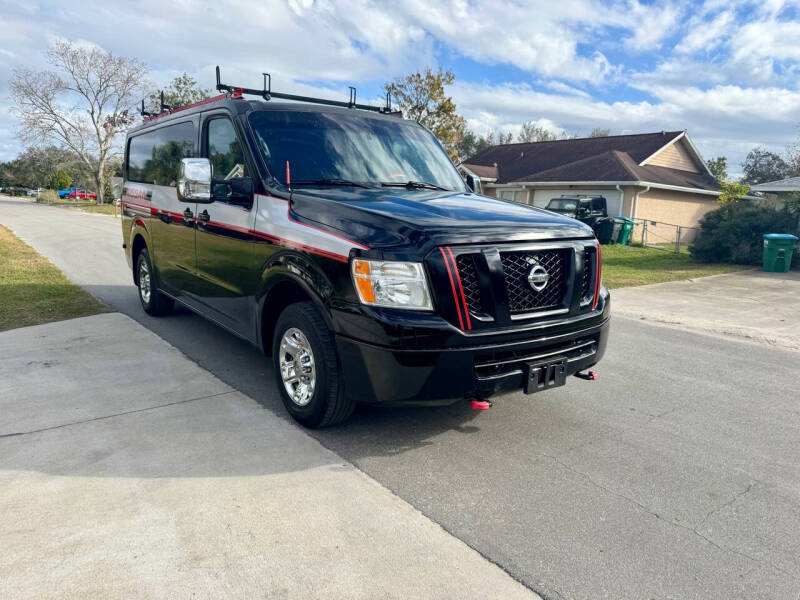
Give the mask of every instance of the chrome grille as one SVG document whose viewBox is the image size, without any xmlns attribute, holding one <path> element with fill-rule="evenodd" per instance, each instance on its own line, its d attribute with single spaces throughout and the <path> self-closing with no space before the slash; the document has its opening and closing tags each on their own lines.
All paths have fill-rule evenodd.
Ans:
<svg viewBox="0 0 800 600">
<path fill-rule="evenodd" d="M 509 252 L 500 252 L 504 274 L 510 313 L 515 314 L 557 307 L 563 302 L 567 287 L 567 280 L 570 270 L 569 263 L 570 249 L 557 249 L 553 250 Z M 537 291 L 531 286 L 528 280 L 528 276 L 533 266 L 538 263 L 544 268 L 550 277 L 544 289 Z"/>
</svg>

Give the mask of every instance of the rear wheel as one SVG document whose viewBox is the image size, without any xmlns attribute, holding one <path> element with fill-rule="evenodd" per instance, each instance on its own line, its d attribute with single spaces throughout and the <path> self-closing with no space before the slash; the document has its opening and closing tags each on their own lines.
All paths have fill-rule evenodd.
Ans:
<svg viewBox="0 0 800 600">
<path fill-rule="evenodd" d="M 170 312 L 174 305 L 174 301 L 159 291 L 156 285 L 152 263 L 147 248 L 142 248 L 138 255 L 136 263 L 137 283 L 140 301 L 145 312 L 153 316 L 161 316 Z"/>
<path fill-rule="evenodd" d="M 352 414 L 355 402 L 345 396 L 338 366 L 338 358 L 333 336 L 319 311 L 312 302 L 301 302 L 288 306 L 281 314 L 275 328 L 272 353 L 277 385 L 284 405 L 293 418 L 305 426 L 313 428 L 330 426 L 346 419 Z"/>
</svg>

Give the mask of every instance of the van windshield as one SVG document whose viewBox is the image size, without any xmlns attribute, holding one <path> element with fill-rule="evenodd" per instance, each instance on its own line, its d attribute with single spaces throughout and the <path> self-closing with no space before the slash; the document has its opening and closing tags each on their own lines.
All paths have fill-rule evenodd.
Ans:
<svg viewBox="0 0 800 600">
<path fill-rule="evenodd" d="M 282 111 L 260 111 L 250 115 L 249 120 L 255 134 L 257 144 L 271 174 L 285 184 L 288 160 L 292 185 L 338 185 L 347 184 L 400 186 L 413 182 L 409 187 L 432 187 L 455 191 L 464 191 L 464 183 L 446 154 L 428 131 L 414 123 L 394 118 L 378 118 L 367 115 L 329 112 Z"/>
</svg>

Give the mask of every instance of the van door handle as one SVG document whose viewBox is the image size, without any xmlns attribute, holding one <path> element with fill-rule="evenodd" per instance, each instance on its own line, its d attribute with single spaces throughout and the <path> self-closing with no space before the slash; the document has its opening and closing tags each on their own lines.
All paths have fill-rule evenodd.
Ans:
<svg viewBox="0 0 800 600">
<path fill-rule="evenodd" d="M 202 210 L 204 211 L 199 214 L 199 218 L 203 223 L 207 223 L 210 219 L 210 216 L 207 210 Z"/>
</svg>

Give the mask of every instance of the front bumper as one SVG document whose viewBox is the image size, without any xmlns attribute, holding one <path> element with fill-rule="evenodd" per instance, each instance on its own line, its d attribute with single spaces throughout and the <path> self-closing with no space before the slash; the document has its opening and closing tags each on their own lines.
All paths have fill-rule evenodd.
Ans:
<svg viewBox="0 0 800 600">
<path fill-rule="evenodd" d="M 595 365 L 603 356 L 608 341 L 609 319 L 607 311 L 603 319 L 587 327 L 576 328 L 570 331 L 541 331 L 524 340 L 423 349 L 402 349 L 385 347 L 340 335 L 336 336 L 346 393 L 360 402 L 371 403 L 445 404 L 468 398 L 487 398 L 496 394 L 522 390 L 524 385 L 525 368 L 528 363 L 559 356 L 567 358 L 567 375 L 571 375 Z"/>
</svg>

